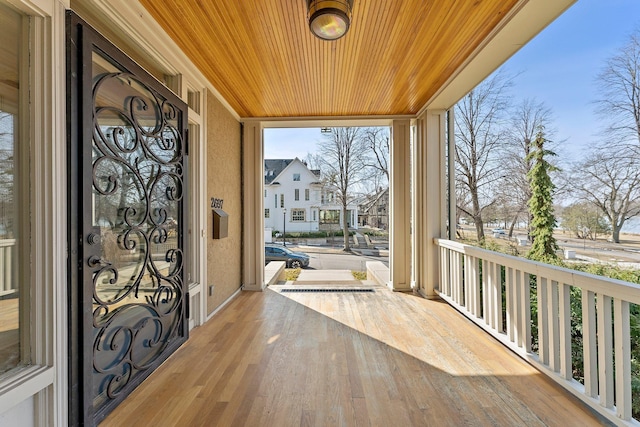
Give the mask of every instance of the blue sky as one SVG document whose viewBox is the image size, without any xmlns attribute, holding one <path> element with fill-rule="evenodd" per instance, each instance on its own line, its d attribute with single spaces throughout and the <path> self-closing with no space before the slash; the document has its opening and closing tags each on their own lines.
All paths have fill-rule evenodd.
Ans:
<svg viewBox="0 0 640 427">
<path fill-rule="evenodd" d="M 553 110 L 555 119 L 554 124 L 558 131 L 556 140 L 566 140 L 564 154 L 578 155 L 587 147 L 597 141 L 601 124 L 594 113 L 595 106 L 592 102 L 598 98 L 596 77 L 603 67 L 606 60 L 625 44 L 630 34 L 640 27 L 640 0 L 580 0 L 510 59 L 504 66 L 508 72 L 522 73 L 517 77 L 513 91 L 515 98 L 535 97 Z"/>
<path fill-rule="evenodd" d="M 580 0 L 503 65 L 508 73 L 517 74 L 512 92 L 514 100 L 536 98 L 554 111 L 554 126 L 557 130 L 556 139 L 565 143 L 562 152 L 565 156 L 574 157 L 598 140 L 599 123 L 595 114 L 593 101 L 597 98 L 596 77 L 607 59 L 623 46 L 631 33 L 640 27 L 640 0 Z M 309 153 L 315 151 L 316 142 L 321 140 L 320 129 L 267 129 L 265 133 L 265 158 L 304 158 Z"/>
</svg>

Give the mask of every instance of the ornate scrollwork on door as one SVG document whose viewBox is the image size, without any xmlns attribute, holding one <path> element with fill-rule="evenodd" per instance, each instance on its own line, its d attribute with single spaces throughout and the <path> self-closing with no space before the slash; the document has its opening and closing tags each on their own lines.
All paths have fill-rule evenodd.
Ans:
<svg viewBox="0 0 640 427">
<path fill-rule="evenodd" d="M 86 263 L 92 271 L 93 301 L 93 386 L 94 406 L 99 406 L 117 397 L 138 374 L 152 366 L 176 338 L 182 338 L 186 300 L 183 279 L 183 246 L 180 232 L 184 191 L 183 148 L 181 111 L 133 75 L 120 70 L 99 54 L 94 53 L 93 94 L 92 180 L 91 191 L 93 235 L 88 238 L 97 251 Z"/>
</svg>

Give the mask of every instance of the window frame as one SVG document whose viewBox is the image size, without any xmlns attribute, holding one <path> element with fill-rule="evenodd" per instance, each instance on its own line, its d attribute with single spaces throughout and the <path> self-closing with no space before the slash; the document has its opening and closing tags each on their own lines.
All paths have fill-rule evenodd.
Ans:
<svg viewBox="0 0 640 427">
<path fill-rule="evenodd" d="M 3 1 L 1 6 L 12 11 L 9 13 L 16 14 L 17 32 L 12 35 L 17 46 L 16 66 L 18 79 L 15 109 L 10 108 L 6 111 L 11 117 L 12 140 L 11 144 L 13 201 L 14 209 L 13 215 L 14 243 L 12 247 L 7 247 L 12 259 L 8 266 L 17 285 L 18 353 L 18 359 L 15 364 L 5 372 L 0 373 L 0 390 L 5 379 L 15 377 L 35 364 L 32 357 L 33 337 L 30 330 L 34 307 L 31 300 L 34 284 L 31 278 L 29 261 L 35 249 L 31 247 L 31 228 L 34 211 L 32 207 L 33 199 L 29 197 L 30 192 L 29 187 L 32 176 L 32 168 L 29 159 L 34 149 L 33 126 L 37 125 L 35 115 L 30 111 L 29 104 L 33 100 L 29 93 L 34 83 L 29 57 L 32 44 L 32 23 L 30 18 L 21 10 Z M 6 274 L 3 268 L 2 275 Z"/>
<path fill-rule="evenodd" d="M 295 188 L 297 189 L 294 189 L 294 201 L 299 201 L 300 197 L 300 193 L 299 189 Z"/>
<path fill-rule="evenodd" d="M 336 209 L 324 209 L 320 211 L 320 224 L 340 224 L 340 211 Z"/>
<path fill-rule="evenodd" d="M 0 413 L 11 412 L 13 408 L 24 414 L 16 405 L 31 399 L 41 423 L 60 425 L 67 424 L 67 358 L 66 337 L 68 333 L 67 308 L 67 173 L 66 91 L 65 52 L 63 41 L 65 37 L 65 10 L 63 2 L 0 1 L 22 15 L 22 35 L 24 40 L 20 80 L 26 88 L 22 96 L 19 129 L 22 149 L 28 151 L 19 161 L 18 168 L 25 168 L 21 178 L 28 190 L 29 219 L 25 222 L 28 232 L 23 232 L 25 256 L 20 259 L 18 268 L 29 272 L 29 277 L 23 275 L 26 308 L 21 315 L 24 319 L 24 345 L 29 347 L 29 365 L 15 368 L 0 376 Z"/>
<path fill-rule="evenodd" d="M 291 211 L 291 222 L 305 222 L 306 220 L 306 209 L 302 208 L 292 208 Z M 299 214 L 301 214 L 301 219 L 299 215 Z"/>
</svg>

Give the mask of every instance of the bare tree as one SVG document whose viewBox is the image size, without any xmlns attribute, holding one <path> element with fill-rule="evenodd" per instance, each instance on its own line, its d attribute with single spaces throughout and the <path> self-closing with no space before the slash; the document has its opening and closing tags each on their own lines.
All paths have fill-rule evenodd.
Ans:
<svg viewBox="0 0 640 427">
<path fill-rule="evenodd" d="M 599 147 L 587 155 L 584 161 L 578 163 L 573 173 L 575 181 L 577 196 L 584 200 L 593 204 L 598 207 L 610 223 L 612 239 L 615 243 L 619 243 L 619 237 L 620 231 L 627 220 L 640 214 L 640 160 L 633 154 L 631 148 L 613 151 L 608 147 Z"/>
<path fill-rule="evenodd" d="M 512 79 L 500 71 L 481 83 L 456 104 L 455 122 L 456 128 L 456 144 L 455 151 L 457 187 L 464 190 L 467 202 L 457 196 L 457 207 L 472 219 L 475 225 L 478 240 L 482 240 L 484 236 L 483 210 L 497 201 L 493 189 L 503 175 L 501 158 L 503 154 L 504 138 L 502 123 L 508 107 L 507 89 L 512 85 Z"/>
<path fill-rule="evenodd" d="M 562 228 L 570 232 L 575 238 L 584 239 L 596 240 L 598 234 L 610 233 L 611 229 L 610 225 L 600 209 L 596 206 L 589 202 L 582 201 L 580 202 L 575 202 L 563 209 L 561 214 L 562 222 Z"/>
<path fill-rule="evenodd" d="M 608 59 L 604 68 L 597 77 L 598 86 L 602 97 L 596 101 L 598 113 L 607 123 L 604 133 L 608 142 L 618 144 L 633 144 L 638 151 L 640 143 L 640 29 L 631 35 L 627 44 L 618 50 L 616 55 Z"/>
<path fill-rule="evenodd" d="M 322 156 L 317 153 L 307 153 L 306 157 L 302 160 L 307 166 L 310 170 L 320 170 L 322 166 Z"/>
<path fill-rule="evenodd" d="M 618 50 L 616 54 L 607 60 L 604 67 L 597 77 L 597 81 L 601 96 L 596 102 L 598 113 L 606 124 L 603 133 L 606 146 L 597 147 L 574 169 L 574 174 L 581 184 L 577 190 L 583 199 L 596 205 L 602 212 L 611 224 L 612 240 L 618 244 L 620 229 L 629 218 L 640 215 L 640 204 L 637 200 L 640 196 L 640 28 L 629 37 L 628 42 Z"/>
<path fill-rule="evenodd" d="M 345 251 L 350 251 L 350 243 L 348 225 L 348 215 L 347 206 L 353 198 L 352 189 L 363 179 L 365 170 L 367 166 L 367 151 L 364 141 L 362 128 L 352 127 L 342 127 L 338 128 L 331 128 L 330 132 L 323 134 L 323 140 L 319 145 L 318 151 L 322 159 L 322 169 L 329 184 L 337 189 L 337 200 L 341 204 L 342 212 Z"/>
<path fill-rule="evenodd" d="M 371 160 L 367 165 L 386 178 L 386 182 L 389 183 L 389 164 L 390 142 L 389 127 L 372 127 L 363 129 L 363 136 L 366 146 L 370 150 L 371 156 Z"/>
</svg>

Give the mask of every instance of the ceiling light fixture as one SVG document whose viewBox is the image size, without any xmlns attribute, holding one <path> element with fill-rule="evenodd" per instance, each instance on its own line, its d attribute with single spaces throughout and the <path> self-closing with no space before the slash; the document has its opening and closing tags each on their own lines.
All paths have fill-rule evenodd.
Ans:
<svg viewBox="0 0 640 427">
<path fill-rule="evenodd" d="M 346 34 L 350 26 L 352 11 L 352 4 L 353 0 L 308 0 L 308 17 L 309 27 L 312 33 L 317 37 L 323 40 L 335 40 L 340 38 Z"/>
</svg>

